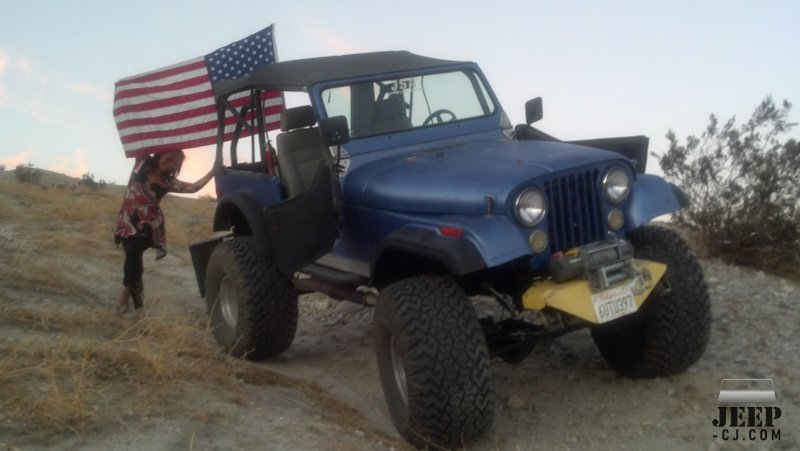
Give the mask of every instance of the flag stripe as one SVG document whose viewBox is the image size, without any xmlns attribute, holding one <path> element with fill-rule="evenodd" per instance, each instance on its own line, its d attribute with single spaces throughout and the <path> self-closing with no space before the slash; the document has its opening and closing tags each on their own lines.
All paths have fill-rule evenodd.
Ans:
<svg viewBox="0 0 800 451">
<path fill-rule="evenodd" d="M 245 38 L 218 49 L 209 54 L 159 69 L 123 79 L 116 83 L 113 110 L 114 117 L 123 147 L 128 157 L 178 148 L 188 148 L 216 143 L 217 137 L 217 108 L 213 90 L 215 83 L 246 76 L 257 67 L 275 62 L 273 25 Z M 267 130 L 277 129 L 279 125 L 280 112 L 284 109 L 283 95 L 279 92 L 270 92 L 262 95 Z M 242 92 L 228 98 L 231 106 L 237 110 L 250 101 L 250 92 Z M 229 140 L 236 123 L 235 116 L 226 110 L 225 125 L 225 139 Z M 252 112 L 246 116 L 252 119 Z"/>
<path fill-rule="evenodd" d="M 174 150 L 175 146 L 172 144 L 161 144 L 157 143 L 144 147 L 136 148 L 126 152 L 126 157 L 133 158 L 166 151 Z M 216 144 L 216 132 L 213 136 L 188 140 L 183 142 L 184 146 L 183 148 L 194 148 Z M 233 132 L 231 130 L 230 132 L 226 132 L 223 139 L 227 141 L 231 140 L 233 136 Z"/>
<path fill-rule="evenodd" d="M 150 138 L 156 136 L 165 137 L 181 135 L 190 128 L 196 128 L 201 125 L 207 128 L 216 128 L 214 124 L 217 119 L 216 112 L 202 116 L 190 116 L 159 124 L 155 124 L 132 127 L 120 132 L 122 142 L 126 144 L 134 141 L 138 139 Z M 283 104 L 265 109 L 265 117 L 274 117 L 274 120 L 279 121 L 280 112 L 283 108 Z M 226 118 L 227 123 L 228 122 L 237 120 L 232 115 Z M 252 112 L 247 115 L 249 121 L 252 117 Z M 268 118 L 265 123 L 269 127 L 270 120 Z"/>
<path fill-rule="evenodd" d="M 167 98 L 171 95 L 178 95 L 191 93 L 203 90 L 211 90 L 211 85 L 209 81 L 207 72 L 203 71 L 197 73 L 197 71 L 193 71 L 181 77 L 170 77 L 168 83 L 156 85 L 138 84 L 134 87 L 124 88 L 123 89 L 117 88 L 115 92 L 115 100 L 114 107 L 116 107 L 139 103 L 148 99 Z M 130 94 L 146 88 L 148 85 L 153 89 L 145 95 L 132 95 Z M 182 83 L 179 89 L 166 89 L 163 87 L 177 84 Z M 190 79 L 193 80 L 193 84 L 189 85 L 183 82 Z"/>
<path fill-rule="evenodd" d="M 207 71 L 203 57 L 199 57 L 188 61 L 164 68 L 124 79 L 117 82 L 117 87 L 140 83 L 150 83 L 168 78 L 192 70 L 200 70 Z"/>
<path fill-rule="evenodd" d="M 114 110 L 115 114 L 122 114 L 130 112 L 140 112 L 158 109 L 192 102 L 196 100 L 206 100 L 210 97 L 214 98 L 211 89 L 203 91 L 189 94 L 173 96 L 169 98 L 153 100 L 119 107 Z"/>
<path fill-rule="evenodd" d="M 149 117 L 138 117 L 131 114 L 118 116 L 117 126 L 121 135 L 130 134 L 129 129 L 142 126 L 166 124 L 172 122 L 185 120 L 194 116 L 209 116 L 216 117 L 216 104 L 206 104 L 202 102 L 194 102 L 200 107 L 175 112 L 173 108 L 163 109 L 161 113 L 157 115 L 155 114 Z M 272 91 L 267 93 L 265 103 L 264 101 L 265 114 L 278 113 L 283 109 L 283 99 L 280 92 Z M 249 93 L 244 93 L 247 94 L 231 101 L 232 106 L 239 107 L 249 102 Z"/>
<path fill-rule="evenodd" d="M 145 153 L 154 153 L 158 151 L 174 150 L 177 146 L 171 142 L 165 143 L 163 139 L 159 138 L 157 139 L 145 140 L 130 144 L 127 148 L 126 152 L 129 157 L 133 157 Z M 215 128 L 211 130 L 175 137 L 186 148 L 196 147 L 215 144 L 217 136 L 216 122 L 214 122 Z M 279 115 L 265 117 L 270 120 L 271 125 L 268 130 L 278 129 Z M 225 131 L 225 141 L 229 140 L 232 136 L 235 126 L 235 122 L 226 126 Z M 250 136 L 243 132 L 242 136 Z"/>
<path fill-rule="evenodd" d="M 129 130 L 141 127 L 163 124 L 184 120 L 192 117 L 211 116 L 216 117 L 216 105 L 205 105 L 197 108 L 150 117 L 138 117 L 134 116 L 130 119 L 120 121 L 117 124 L 121 137 L 130 132 Z"/>
<path fill-rule="evenodd" d="M 131 112 L 123 114 L 119 114 L 116 119 L 118 124 L 135 119 L 139 119 L 146 120 L 150 118 L 156 118 L 165 115 L 179 113 L 183 111 L 198 110 L 205 106 L 216 109 L 215 103 L 209 102 L 205 99 L 201 99 L 196 101 L 184 104 L 174 105 L 159 109 L 155 109 L 148 112 L 146 115 L 141 112 Z"/>
<path fill-rule="evenodd" d="M 155 130 L 128 135 L 122 138 L 122 142 L 126 144 L 138 141 L 144 141 L 159 138 L 189 136 L 196 135 L 204 131 L 211 129 L 216 130 L 217 124 L 215 115 L 212 120 L 208 121 L 200 122 L 188 125 L 182 127 L 174 126 L 167 129 Z M 238 121 L 235 117 L 231 116 L 225 118 L 224 123 L 227 125 L 234 124 Z M 272 118 L 279 121 L 279 115 L 267 115 L 266 118 Z M 247 121 L 252 120 L 253 114 L 249 113 L 245 115 Z"/>
<path fill-rule="evenodd" d="M 135 98 L 141 96 L 155 96 L 168 94 L 172 91 L 185 91 L 195 89 L 199 86 L 210 85 L 209 81 L 208 74 L 204 73 L 198 76 L 183 79 L 163 85 L 154 85 L 124 90 L 117 94 L 117 104 L 120 100 L 134 98 L 132 101 L 136 100 Z"/>
</svg>

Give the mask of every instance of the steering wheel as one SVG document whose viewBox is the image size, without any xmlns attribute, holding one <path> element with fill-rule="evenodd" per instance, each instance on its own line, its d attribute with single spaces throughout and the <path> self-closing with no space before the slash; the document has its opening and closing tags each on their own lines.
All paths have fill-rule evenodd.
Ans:
<svg viewBox="0 0 800 451">
<path fill-rule="evenodd" d="M 422 125 L 426 126 L 432 123 L 436 119 L 438 123 L 442 123 L 451 121 L 456 120 L 456 115 L 451 111 L 447 109 L 440 109 L 433 112 L 424 120 Z M 452 116 L 449 119 L 445 120 L 444 115 Z"/>
</svg>

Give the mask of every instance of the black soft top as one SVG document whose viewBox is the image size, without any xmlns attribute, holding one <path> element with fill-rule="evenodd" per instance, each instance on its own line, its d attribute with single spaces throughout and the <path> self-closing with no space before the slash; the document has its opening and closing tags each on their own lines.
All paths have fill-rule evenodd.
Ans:
<svg viewBox="0 0 800 451">
<path fill-rule="evenodd" d="M 271 90 L 290 91 L 308 91 L 309 87 L 319 82 L 405 71 L 433 68 L 461 64 L 462 62 L 437 59 L 418 55 L 405 51 L 386 51 L 295 60 L 266 65 L 256 69 L 246 77 L 214 84 L 213 90 L 216 97 L 223 97 L 232 93 L 255 87 Z"/>
</svg>

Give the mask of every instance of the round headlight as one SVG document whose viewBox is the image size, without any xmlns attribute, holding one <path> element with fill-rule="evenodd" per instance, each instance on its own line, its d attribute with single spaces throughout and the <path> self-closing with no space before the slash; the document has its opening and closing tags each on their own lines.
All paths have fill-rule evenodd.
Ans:
<svg viewBox="0 0 800 451">
<path fill-rule="evenodd" d="M 517 197 L 515 203 L 516 214 L 521 224 L 527 227 L 533 227 L 539 224 L 545 216 L 546 208 L 546 203 L 542 194 L 537 189 L 529 188 L 520 193 Z"/>
<path fill-rule="evenodd" d="M 628 196 L 631 186 L 631 181 L 626 171 L 619 167 L 615 167 L 606 173 L 602 180 L 602 187 L 605 198 L 612 203 L 620 203 Z"/>
</svg>

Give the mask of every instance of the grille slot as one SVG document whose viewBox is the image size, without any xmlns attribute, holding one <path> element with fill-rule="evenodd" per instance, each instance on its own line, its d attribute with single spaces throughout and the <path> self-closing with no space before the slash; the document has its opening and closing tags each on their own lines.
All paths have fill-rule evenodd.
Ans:
<svg viewBox="0 0 800 451">
<path fill-rule="evenodd" d="M 549 213 L 548 230 L 550 238 L 550 252 L 562 252 L 576 247 L 603 239 L 607 230 L 601 212 L 600 197 L 597 192 L 598 187 L 599 171 L 595 169 L 554 178 L 545 182 L 544 187 L 549 204 Z"/>
</svg>

